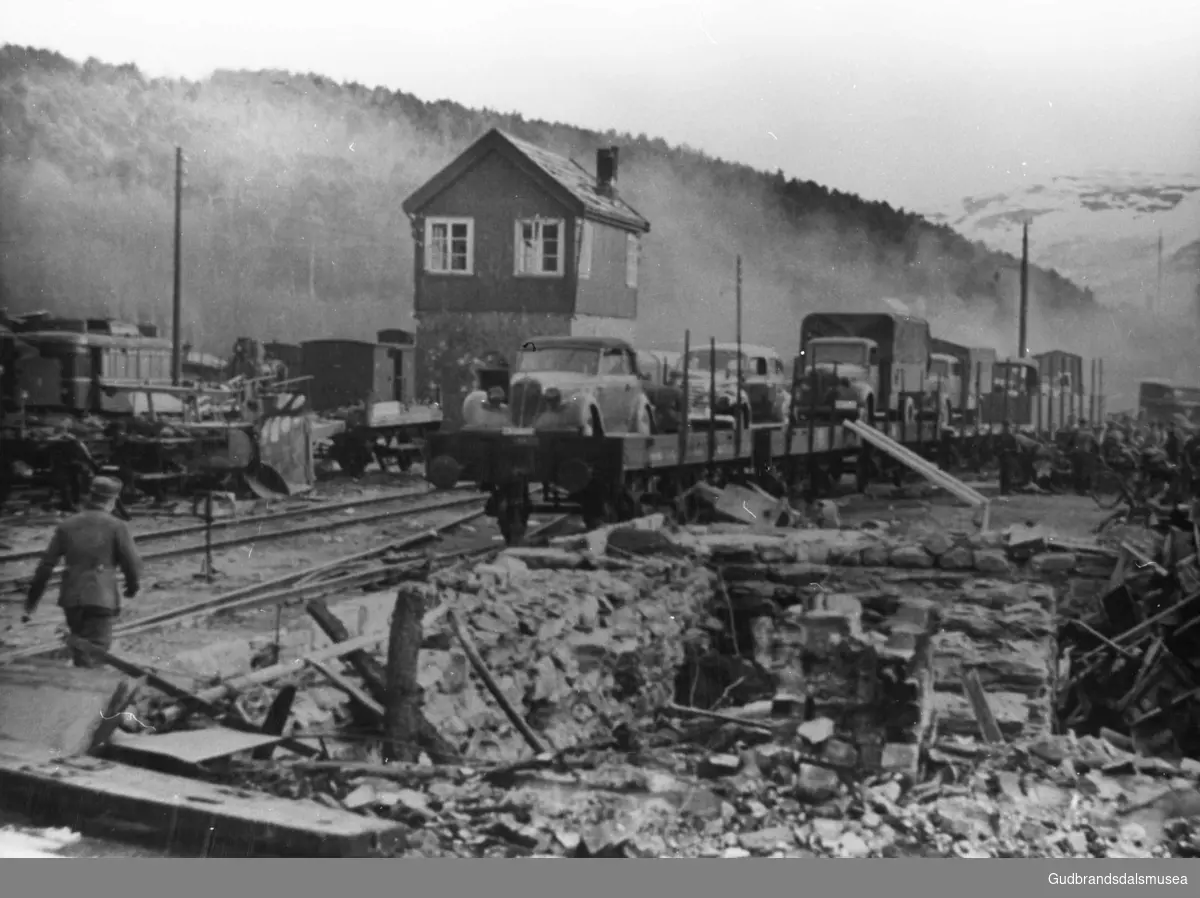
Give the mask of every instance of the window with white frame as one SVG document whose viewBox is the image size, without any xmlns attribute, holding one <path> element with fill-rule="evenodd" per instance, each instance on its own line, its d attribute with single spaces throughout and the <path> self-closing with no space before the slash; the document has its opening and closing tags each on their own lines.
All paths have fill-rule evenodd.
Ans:
<svg viewBox="0 0 1200 898">
<path fill-rule="evenodd" d="M 627 246 L 626 269 L 626 283 L 628 288 L 636 288 L 638 280 L 638 269 L 639 241 L 637 236 L 633 234 L 628 234 L 626 242 Z"/>
<path fill-rule="evenodd" d="M 517 220 L 515 230 L 515 274 L 527 276 L 560 276 L 563 272 L 563 244 L 564 228 L 562 220 L 554 219 Z"/>
<path fill-rule="evenodd" d="M 472 218 L 427 218 L 425 226 L 425 272 L 468 275 L 473 273 L 473 251 L 474 223 Z"/>
<path fill-rule="evenodd" d="M 592 222 L 582 219 L 578 220 L 577 238 L 579 242 L 578 257 L 578 278 L 589 280 L 592 266 L 593 244 L 594 237 Z"/>
</svg>

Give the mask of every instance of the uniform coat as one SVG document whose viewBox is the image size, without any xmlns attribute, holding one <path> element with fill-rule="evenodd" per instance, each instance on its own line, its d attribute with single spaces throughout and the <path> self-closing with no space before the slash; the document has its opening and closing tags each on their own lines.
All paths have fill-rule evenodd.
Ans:
<svg viewBox="0 0 1200 898">
<path fill-rule="evenodd" d="M 137 593 L 140 584 L 141 562 L 133 540 L 124 522 L 104 510 L 90 509 L 71 516 L 58 525 L 34 575 L 26 601 L 26 614 L 31 615 L 39 603 L 52 573 L 60 559 L 64 561 L 64 570 L 57 603 L 64 611 L 69 628 L 73 634 L 105 650 L 112 644 L 112 621 L 121 611 L 121 593 L 118 588 L 117 570 L 124 574 L 125 596 L 131 597 Z M 90 657 L 76 651 L 74 663 L 78 666 L 91 666 Z"/>
</svg>

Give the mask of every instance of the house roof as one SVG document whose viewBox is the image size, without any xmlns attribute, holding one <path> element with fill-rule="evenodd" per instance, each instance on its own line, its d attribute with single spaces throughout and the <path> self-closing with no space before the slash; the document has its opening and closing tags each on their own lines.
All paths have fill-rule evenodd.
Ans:
<svg viewBox="0 0 1200 898">
<path fill-rule="evenodd" d="M 538 337 L 523 344 L 522 349 L 528 346 L 534 351 L 545 348 L 572 348 L 591 349 L 632 348 L 628 341 L 618 337 L 576 335 L 578 336 L 550 336 Z"/>
<path fill-rule="evenodd" d="M 548 188 L 565 203 L 585 217 L 632 231 L 649 232 L 650 223 L 618 196 L 609 196 L 599 192 L 595 176 L 573 160 L 554 153 L 498 129 L 492 129 L 404 201 L 402 207 L 409 215 L 417 212 L 462 176 L 490 151 L 499 151 Z"/>
</svg>

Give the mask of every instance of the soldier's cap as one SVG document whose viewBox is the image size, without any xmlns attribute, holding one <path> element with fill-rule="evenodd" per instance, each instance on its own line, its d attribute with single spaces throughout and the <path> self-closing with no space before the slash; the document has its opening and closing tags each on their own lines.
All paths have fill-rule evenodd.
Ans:
<svg viewBox="0 0 1200 898">
<path fill-rule="evenodd" d="M 107 477 L 96 477 L 91 484 L 89 499 L 93 502 L 104 503 L 113 501 L 119 497 L 123 487 L 121 482 L 115 479 Z"/>
</svg>

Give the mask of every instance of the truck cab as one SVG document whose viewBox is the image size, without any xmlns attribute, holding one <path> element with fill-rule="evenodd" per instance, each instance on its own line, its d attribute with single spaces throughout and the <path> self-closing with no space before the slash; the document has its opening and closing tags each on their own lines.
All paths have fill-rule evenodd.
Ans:
<svg viewBox="0 0 1200 898">
<path fill-rule="evenodd" d="M 930 357 L 928 392 L 940 397 L 940 404 L 938 410 L 939 420 L 943 428 L 958 421 L 962 413 L 961 402 L 964 388 L 963 365 L 960 359 L 948 353 L 933 353 Z"/>
<path fill-rule="evenodd" d="M 915 422 L 928 404 L 931 337 L 928 323 L 919 318 L 893 313 L 812 313 L 804 317 L 801 328 L 802 346 L 800 392 L 796 405 L 798 416 L 812 411 L 841 414 L 848 410 L 838 407 L 853 403 L 857 405 L 856 413 L 872 424 L 881 417 Z"/>
</svg>

